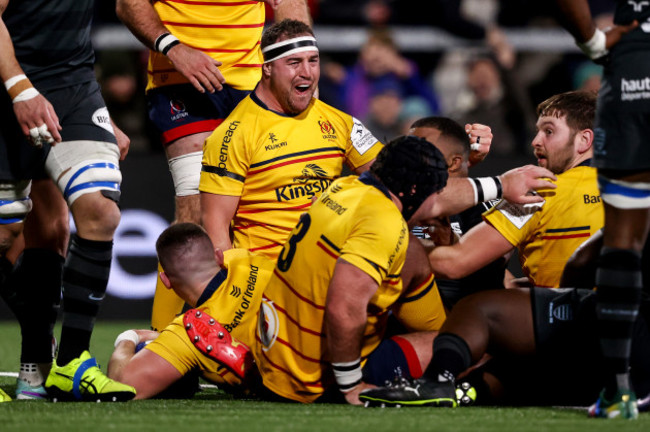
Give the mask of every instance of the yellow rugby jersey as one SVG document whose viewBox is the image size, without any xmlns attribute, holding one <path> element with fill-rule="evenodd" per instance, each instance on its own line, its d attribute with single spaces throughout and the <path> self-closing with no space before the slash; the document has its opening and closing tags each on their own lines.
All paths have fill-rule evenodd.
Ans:
<svg viewBox="0 0 650 432">
<path fill-rule="evenodd" d="M 557 189 L 538 192 L 545 200 L 543 204 L 515 205 L 503 200 L 483 215 L 484 219 L 494 227 L 514 246 L 518 248 L 520 263 L 525 274 L 535 286 L 558 288 L 561 275 L 568 259 L 578 246 L 602 227 L 604 223 L 604 211 L 598 187 L 596 169 L 582 165 L 557 175 Z"/>
<path fill-rule="evenodd" d="M 255 333 L 259 308 L 264 288 L 269 279 L 273 269 L 274 263 L 266 258 L 241 249 L 232 249 L 224 252 L 225 268 L 210 283 L 199 300 L 198 309 L 204 311 L 214 318 L 229 331 L 231 335 L 251 348 L 255 343 Z M 194 347 L 187 334 L 183 324 L 183 315 L 177 317 L 161 332 L 160 336 L 145 347 L 171 363 L 182 375 L 197 367 L 206 379 L 217 384 L 235 386 L 240 384 L 240 379 L 217 362 L 204 355 Z"/>
<path fill-rule="evenodd" d="M 265 21 L 265 11 L 263 2 L 251 0 L 247 1 L 207 0 L 196 1 L 188 0 L 160 0 L 154 2 L 153 6 L 165 27 L 184 44 L 198 50 L 223 63 L 219 68 L 229 86 L 242 90 L 251 90 L 261 77 L 261 67 L 263 60 L 260 47 L 261 37 Z M 148 81 L 147 90 L 166 85 L 188 83 L 187 79 L 177 72 L 169 59 L 161 53 L 150 51 L 148 67 Z"/>
<path fill-rule="evenodd" d="M 232 224 L 234 236 L 233 247 L 249 249 L 275 259 L 290 232 L 297 224 L 301 214 L 310 207 L 314 196 L 319 196 L 341 173 L 344 161 L 353 169 L 372 161 L 383 145 L 356 119 L 314 98 L 304 112 L 296 116 L 282 115 L 268 109 L 254 93 L 243 100 L 205 142 L 199 191 L 215 194 L 241 197 Z"/>
<path fill-rule="evenodd" d="M 446 315 L 436 282 L 433 274 L 430 274 L 423 282 L 409 291 L 405 291 L 393 306 L 392 310 L 395 316 L 398 320 L 405 328 L 407 332 L 434 331 L 438 331 L 446 319 Z"/>
<path fill-rule="evenodd" d="M 363 338 L 362 361 L 378 346 L 384 333 L 389 309 L 403 291 L 400 274 L 405 259 L 409 232 L 401 213 L 386 194 L 387 190 L 377 186 L 370 175 L 365 174 L 360 177 L 350 176 L 337 180 L 301 219 L 284 246 L 264 295 L 258 330 L 258 342 L 254 349 L 256 361 L 266 387 L 281 396 L 302 402 L 314 402 L 334 380 L 329 362 L 323 322 L 328 288 L 338 257 L 343 259 L 359 268 L 372 277 L 380 286 L 368 305 L 368 319 Z"/>
</svg>

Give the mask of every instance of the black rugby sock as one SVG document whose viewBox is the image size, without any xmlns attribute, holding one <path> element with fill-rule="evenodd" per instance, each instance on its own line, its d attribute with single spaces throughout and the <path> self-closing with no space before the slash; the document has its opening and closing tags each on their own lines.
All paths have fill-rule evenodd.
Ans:
<svg viewBox="0 0 650 432">
<path fill-rule="evenodd" d="M 15 294 L 12 309 L 20 324 L 22 337 L 21 358 L 21 363 L 48 363 L 52 361 L 52 347 L 53 329 L 57 317 L 61 295 L 61 277 L 64 258 L 54 251 L 36 248 L 25 250 L 17 262 L 15 270 L 8 282 L 9 287 Z"/>
<path fill-rule="evenodd" d="M 12 294 L 6 285 L 6 282 L 10 275 L 13 269 L 13 265 L 6 257 L 2 256 L 0 259 L 0 297 L 6 301 L 9 305 L 11 294 Z"/>
<path fill-rule="evenodd" d="M 63 273 L 63 321 L 60 346 L 57 364 L 62 366 L 79 356 L 85 350 L 89 350 L 90 340 L 98 312 L 106 291 L 110 270 L 112 254 L 112 241 L 96 241 L 84 239 L 75 234 L 71 237 L 69 250 Z"/>
<path fill-rule="evenodd" d="M 597 329 L 604 358 L 605 371 L 605 397 L 611 400 L 617 389 L 629 390 L 629 367 L 633 327 L 638 313 L 642 288 L 641 262 L 640 255 L 634 251 L 610 248 L 604 247 L 601 252 L 596 276 L 597 292 L 597 304 L 596 308 L 598 319 Z"/>
<path fill-rule="evenodd" d="M 447 381 L 454 381 L 457 376 L 471 365 L 471 352 L 465 340 L 458 336 L 452 333 L 441 333 L 435 339 L 433 345 L 433 356 L 431 361 L 424 374 L 428 378 L 438 382 Z"/>
</svg>

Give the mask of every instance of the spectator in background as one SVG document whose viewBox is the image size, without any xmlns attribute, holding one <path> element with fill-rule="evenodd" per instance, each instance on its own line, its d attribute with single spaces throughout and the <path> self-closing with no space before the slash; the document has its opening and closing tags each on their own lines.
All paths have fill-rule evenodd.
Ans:
<svg viewBox="0 0 650 432">
<path fill-rule="evenodd" d="M 436 13 L 424 15 L 429 23 L 457 37 L 465 39 L 471 43 L 471 49 L 463 50 L 451 50 L 444 52 L 432 76 L 432 84 L 440 102 L 442 113 L 453 116 L 458 113 L 457 104 L 464 94 L 467 70 L 466 63 L 478 51 L 492 54 L 504 67 L 509 69 L 515 66 L 516 58 L 514 50 L 506 36 L 497 23 L 497 18 L 500 5 L 497 0 L 436 0 L 432 2 Z M 405 11 L 412 10 L 415 6 L 411 0 L 400 3 Z"/>
<path fill-rule="evenodd" d="M 368 103 L 368 113 L 363 122 L 370 131 L 383 142 L 387 142 L 401 134 L 401 129 L 400 116 L 403 106 L 403 100 L 401 87 L 398 81 L 392 77 L 388 76 L 378 80 L 371 85 L 371 94 Z"/>
<path fill-rule="evenodd" d="M 396 45 L 388 31 L 376 29 L 370 31 L 366 43 L 362 46 L 358 60 L 351 68 L 347 70 L 340 87 L 344 104 L 342 110 L 360 119 L 365 118 L 368 113 L 373 84 L 383 79 L 392 79 L 398 83 L 404 97 L 417 95 L 425 99 L 434 113 L 438 112 L 438 101 L 431 87 L 423 80 L 415 63 L 400 54 Z"/>
<path fill-rule="evenodd" d="M 535 119 L 530 103 L 523 89 L 509 70 L 496 62 L 493 57 L 483 56 L 474 59 L 468 64 L 467 85 L 471 95 L 469 106 L 461 109 L 455 116 L 462 123 L 473 123 L 489 124 L 494 132 L 495 138 L 491 148 L 492 154 L 507 156 L 515 156 L 524 154 L 527 145 L 533 134 Z"/>
</svg>

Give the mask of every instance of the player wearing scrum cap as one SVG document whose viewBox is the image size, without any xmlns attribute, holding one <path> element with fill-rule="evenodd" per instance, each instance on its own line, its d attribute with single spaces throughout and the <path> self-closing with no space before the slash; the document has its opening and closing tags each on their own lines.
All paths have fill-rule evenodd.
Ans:
<svg viewBox="0 0 650 432">
<path fill-rule="evenodd" d="M 358 394 L 369 382 L 362 371 L 368 357 L 379 345 L 384 334 L 388 311 L 406 291 L 401 277 L 409 244 L 408 224 L 425 223 L 430 219 L 457 212 L 474 205 L 474 195 L 468 179 L 448 179 L 447 166 L 444 157 L 437 148 L 422 138 L 408 136 L 395 139 L 380 151 L 369 172 L 336 180 L 303 216 L 288 238 L 278 258 L 275 270 L 267 287 L 260 315 L 259 340 L 254 353 L 265 387 L 277 396 L 303 402 L 343 398 L 350 403 L 359 403 Z M 535 166 L 504 174 L 502 186 L 507 195 L 512 197 L 514 183 L 527 189 L 550 182 L 536 180 L 529 182 L 522 173 L 554 176 L 548 171 Z M 393 357 L 393 352 L 384 352 L 386 358 Z M 433 330 L 414 327 L 412 331 Z M 516 176 L 522 181 L 512 182 Z"/>
<path fill-rule="evenodd" d="M 234 247 L 244 248 L 275 258 L 291 230 L 296 225 L 301 214 L 311 206 L 312 198 L 317 197 L 341 174 L 344 162 L 357 174 L 367 170 L 382 146 L 360 121 L 314 98 L 320 75 L 319 51 L 311 28 L 299 21 L 285 20 L 271 26 L 263 35 L 261 45 L 264 58 L 261 80 L 251 95 L 244 99 L 206 141 L 200 182 L 202 221 L 215 246 L 224 250 Z"/>
<path fill-rule="evenodd" d="M 320 75 L 318 47 L 311 28 L 298 21 L 286 20 L 275 24 L 264 32 L 261 45 L 265 60 L 262 70 L 262 78 L 252 94 L 246 97 L 206 141 L 200 183 L 202 221 L 215 246 L 224 250 L 234 247 L 244 248 L 275 258 L 291 230 L 297 223 L 301 214 L 311 206 L 312 198 L 317 197 L 340 175 L 344 161 L 356 175 L 366 171 L 382 146 L 359 120 L 314 98 Z M 483 200 L 500 194 L 501 182 L 485 178 L 485 193 L 476 194 Z M 528 180 L 517 185 L 513 182 L 505 186 L 529 186 L 539 172 L 528 167 L 517 173 Z M 444 201 L 451 207 L 457 199 L 457 191 L 444 194 Z M 537 197 L 522 197 L 524 201 L 537 201 Z M 480 145 L 479 151 L 486 151 L 489 146 Z M 467 207 L 456 205 L 458 211 Z M 469 183 L 464 179 L 456 179 L 463 183 Z"/>
<path fill-rule="evenodd" d="M 434 206 L 442 196 L 429 200 L 430 193 L 441 189 L 446 177 L 446 165 L 433 146 L 421 139 L 409 137 L 393 143 L 371 169 L 386 185 L 367 173 L 359 177 L 349 176 L 336 182 L 315 206 L 313 222 L 307 213 L 300 221 L 279 259 L 277 271 L 285 272 L 287 280 L 298 280 L 300 292 L 322 292 L 339 242 L 346 236 L 345 259 L 376 278 L 386 278 L 378 302 L 383 311 L 371 318 L 369 329 L 376 332 L 363 349 L 372 356 L 364 357 L 363 380 L 367 383 L 380 384 L 391 378 L 396 368 L 402 370 L 405 376 L 419 377 L 431 354 L 431 339 L 446 317 L 424 251 L 418 241 L 409 243 L 400 211 L 387 198 L 387 185 L 396 195 L 395 202 L 403 206 L 402 215 L 409 217 L 420 207 L 420 214 L 428 216 L 448 208 L 443 204 Z M 286 313 L 300 304 L 292 303 L 287 310 L 282 306 L 293 294 L 276 280 L 271 293 L 282 309 L 263 301 L 261 289 L 274 271 L 274 262 L 245 250 L 229 249 L 220 259 L 204 230 L 193 224 L 177 224 L 164 231 L 157 243 L 158 258 L 165 269 L 163 281 L 188 303 L 200 309 L 177 319 L 160 334 L 147 331 L 127 331 L 119 336 L 109 366 L 109 376 L 136 387 L 138 399 L 152 397 L 196 367 L 205 373 L 205 378 L 238 391 L 252 391 L 259 396 L 275 399 L 282 397 L 308 402 L 317 397 L 342 397 L 336 386 L 328 386 L 332 393 L 322 396 L 324 388 L 309 396 L 296 386 L 290 386 L 282 375 L 265 377 L 266 388 L 260 388 L 254 369 L 250 369 L 243 383 L 226 369 L 219 348 L 238 347 L 238 343 L 231 343 L 225 332 L 254 349 L 259 342 L 270 348 L 272 341 L 303 346 L 306 353 L 321 347 L 320 338 L 308 329 L 322 317 L 322 313 L 301 316 L 300 320 L 305 338 L 295 331 L 289 335 L 277 334 L 279 319 L 285 322 Z M 387 308 L 392 307 L 392 312 L 410 334 L 381 341 Z M 467 180 L 453 187 L 461 205 L 470 206 L 473 198 L 462 192 L 472 191 Z M 356 387 L 357 371 L 356 362 L 348 373 L 343 373 L 342 382 L 351 389 Z M 261 306 L 264 311 L 260 337 L 255 337 L 256 313 Z M 137 343 L 155 338 L 155 342 L 136 354 Z M 334 243 L 312 243 L 320 231 Z M 232 295 L 231 286 L 241 287 L 240 298 Z M 304 357 L 306 370 L 314 367 L 314 362 Z M 218 266 L 225 257 L 226 270 L 220 271 Z M 269 355 L 283 356 L 275 347 Z M 350 279 L 350 285 L 356 290 L 356 279 Z M 347 202 L 353 203 L 358 212 L 347 206 Z M 399 238 L 397 251 L 392 241 Z M 304 240 L 300 235 L 311 228 Z M 201 332 L 199 339 L 191 328 Z M 339 200 L 344 193 L 346 202 Z"/>
</svg>

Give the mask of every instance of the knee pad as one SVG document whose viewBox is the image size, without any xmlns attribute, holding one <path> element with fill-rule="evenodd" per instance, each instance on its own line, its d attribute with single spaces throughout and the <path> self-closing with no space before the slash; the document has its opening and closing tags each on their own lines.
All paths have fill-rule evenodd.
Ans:
<svg viewBox="0 0 650 432">
<path fill-rule="evenodd" d="M 199 193 L 199 187 L 202 156 L 202 152 L 194 152 L 169 159 L 169 167 L 173 180 L 176 196 L 184 196 L 195 195 Z"/>
<path fill-rule="evenodd" d="M 650 183 L 634 182 L 630 182 L 619 180 L 610 179 L 604 176 L 600 175 L 598 180 L 602 198 L 604 202 L 613 207 L 621 209 L 641 209 L 650 208 Z"/>
<path fill-rule="evenodd" d="M 32 202 L 29 196 L 31 189 L 31 181 L 27 180 L 24 181 L 12 182 L 0 184 L 0 225 L 8 225 L 14 223 L 23 221 L 32 208 Z"/>
<path fill-rule="evenodd" d="M 119 200 L 122 176 L 117 164 L 103 160 L 94 159 L 82 162 L 70 168 L 57 182 L 69 206 L 73 204 L 76 199 L 85 194 L 101 191 L 103 195 L 115 201 Z"/>
</svg>

